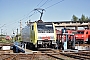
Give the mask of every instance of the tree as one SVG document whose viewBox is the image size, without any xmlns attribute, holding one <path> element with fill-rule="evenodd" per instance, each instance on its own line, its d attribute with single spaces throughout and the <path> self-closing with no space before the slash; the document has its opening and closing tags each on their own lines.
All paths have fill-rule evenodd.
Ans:
<svg viewBox="0 0 90 60">
<path fill-rule="evenodd" d="M 81 18 L 79 18 L 74 15 L 72 17 L 72 21 L 81 21 L 79 22 L 90 20 L 90 17 L 88 17 L 82 14 Z"/>
<path fill-rule="evenodd" d="M 86 16 L 85 21 L 89 20 L 88 16 L 87 18 Z"/>
<path fill-rule="evenodd" d="M 90 17 L 87 19 L 90 20 Z"/>
<path fill-rule="evenodd" d="M 85 15 L 82 14 L 80 21 L 81 19 L 81 21 L 85 21 L 86 20 Z"/>
<path fill-rule="evenodd" d="M 74 21 L 78 21 L 78 16 L 77 18 L 74 14 L 72 17 L 73 22 Z"/>
</svg>

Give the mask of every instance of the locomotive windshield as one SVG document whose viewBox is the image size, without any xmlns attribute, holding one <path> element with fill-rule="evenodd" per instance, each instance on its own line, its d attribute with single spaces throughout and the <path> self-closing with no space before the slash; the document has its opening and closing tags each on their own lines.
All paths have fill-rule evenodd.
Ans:
<svg viewBox="0 0 90 60">
<path fill-rule="evenodd" d="M 84 34 L 84 31 L 77 31 L 77 34 Z"/>
<path fill-rule="evenodd" d="M 43 32 L 49 33 L 53 32 L 53 24 L 45 24 L 41 23 L 43 24 L 37 24 L 37 28 L 39 33 L 45 33 Z"/>
</svg>

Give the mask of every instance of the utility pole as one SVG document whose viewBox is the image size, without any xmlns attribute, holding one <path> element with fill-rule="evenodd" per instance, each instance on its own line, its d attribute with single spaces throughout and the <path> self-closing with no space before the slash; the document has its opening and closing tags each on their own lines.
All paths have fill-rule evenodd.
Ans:
<svg viewBox="0 0 90 60">
<path fill-rule="evenodd" d="M 17 36 L 16 37 L 18 42 L 18 27 L 17 29 Z"/>
<path fill-rule="evenodd" d="M 13 36 L 12 37 L 14 43 L 15 34 L 13 29 Z"/>
<path fill-rule="evenodd" d="M 22 34 L 22 23 L 20 19 L 20 37 L 22 41 L 22 36 L 21 38 Z"/>
<path fill-rule="evenodd" d="M 2 30 L 4 29 L 1 29 L 1 41 L 2 39 Z"/>
<path fill-rule="evenodd" d="M 41 20 L 43 13 L 44 10 L 45 12 L 45 9 L 38 8 L 33 10 L 37 11 L 36 10 L 41 14 L 40 19 Z M 41 10 L 41 11 L 40 12 L 40 10 Z"/>
<path fill-rule="evenodd" d="M 22 27 L 22 23 L 20 19 L 20 34 L 21 36 Z"/>
<path fill-rule="evenodd" d="M 2 34 L 2 30 L 4 29 L 1 29 L 1 36 Z"/>
</svg>

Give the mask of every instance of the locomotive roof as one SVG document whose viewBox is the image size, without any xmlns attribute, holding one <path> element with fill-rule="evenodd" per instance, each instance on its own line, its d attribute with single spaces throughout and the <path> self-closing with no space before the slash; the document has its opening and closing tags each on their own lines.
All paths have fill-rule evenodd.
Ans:
<svg viewBox="0 0 90 60">
<path fill-rule="evenodd" d="M 38 24 L 52 24 L 52 22 L 36 22 Z M 26 25 L 29 25 L 35 23 L 35 22 L 30 22 Z"/>
</svg>

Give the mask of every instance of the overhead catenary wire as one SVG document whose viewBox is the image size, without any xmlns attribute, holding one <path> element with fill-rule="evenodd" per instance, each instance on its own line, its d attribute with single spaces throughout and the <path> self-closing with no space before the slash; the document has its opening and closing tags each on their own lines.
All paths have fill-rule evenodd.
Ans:
<svg viewBox="0 0 90 60">
<path fill-rule="evenodd" d="M 39 9 L 46 4 L 49 0 L 46 0 L 39 8 Z M 35 13 L 35 12 L 29 16 L 30 17 L 34 15 Z M 43 0 L 41 0 L 41 2 L 37 5 L 38 7 Z M 53 0 L 51 0 L 51 1 L 52 1 Z M 38 8 L 37 7 L 37 9 L 38 9 Z M 35 9 L 34 8 L 34 10 L 35 10 Z M 37 12 L 36 13 L 37 15 Z"/>
<path fill-rule="evenodd" d="M 33 13 L 26 18 L 26 20 L 29 18 L 31 18 L 34 14 L 38 13 L 34 11 Z M 29 19 L 29 20 L 30 20 L 31 19 Z M 27 21 L 25 21 L 25 22 L 26 22 Z"/>
<path fill-rule="evenodd" d="M 60 3 L 64 1 L 65 0 L 62 0 L 58 2 L 47 7 L 44 9 L 47 9 Z"/>
<path fill-rule="evenodd" d="M 12 24 L 14 24 L 19 20 L 23 20 L 27 18 L 27 17 L 24 16 L 29 16 L 29 18 L 35 14 L 35 12 L 32 14 L 31 13 L 35 10 L 31 10 L 29 13 L 21 17 L 25 17 L 21 19 L 22 18 L 20 18 L 16 20 L 11 21 L 13 22 L 6 23 L 6 26 L 10 26 L 8 25 L 12 26 Z M 41 0 L 37 5 L 37 6 L 40 5 L 43 0 Z M 31 15 L 29 15 L 30 13 Z M 14 23 L 14 21 L 15 21 L 15 22 Z"/>
<path fill-rule="evenodd" d="M 31 10 L 35 12 L 30 15 L 29 14 L 31 13 L 29 13 L 27 16 L 29 15 L 29 17 L 29 18 L 33 16 L 35 14 L 36 14 L 38 13 L 33 10 L 35 9 Z M 40 5 L 44 0 L 41 0 L 36 6 L 36 7 Z M 47 0 L 44 4 L 39 7 L 43 7 L 41 6 L 45 5 L 45 3 L 47 3 L 48 0 Z"/>
<path fill-rule="evenodd" d="M 32 13 L 34 10 L 35 9 L 32 10 L 26 15 L 30 17 L 29 18 L 35 14 L 35 13 L 36 12 Z M 36 7 L 40 5 L 43 1 L 44 0 L 41 0 L 36 6 Z M 28 14 L 33 13 L 30 15 Z M 27 18 L 26 16 L 25 18 Z"/>
<path fill-rule="evenodd" d="M 29 18 L 32 17 L 35 13 L 38 13 L 33 10 L 30 11 L 26 16 L 29 16 Z M 43 0 L 40 1 L 36 6 L 39 6 L 43 2 Z M 24 20 L 26 18 L 27 21 L 27 17 L 24 18 L 20 20 Z M 29 15 L 30 13 L 31 15 Z M 34 12 L 33 11 L 34 11 Z M 32 12 L 33 12 L 33 13 Z M 31 13 L 32 13 L 32 14 Z M 24 15 L 25 16 L 25 15 Z"/>
<path fill-rule="evenodd" d="M 35 12 L 28 16 L 31 17 L 32 16 L 37 12 L 33 11 Z"/>
<path fill-rule="evenodd" d="M 38 13 L 33 10 L 32 10 L 27 14 L 23 16 L 24 18 L 18 20 L 24 20 L 27 19 L 27 15 L 29 18 Z M 41 6 L 40 5 L 44 0 L 41 0 L 36 6 L 39 6 L 41 7 L 44 6 L 47 3 L 53 0 L 52 0 L 49 1 L 49 0 L 47 0 Z M 56 3 L 49 6 L 44 9 L 47 9 L 49 8 L 52 7 L 64 1 L 64 0 L 62 0 Z M 10 23 L 9 21 L 8 26 L 6 25 L 7 27 L 10 25 L 10 26 L 12 26 L 12 24 L 16 24 L 17 20 L 13 20 L 13 22 Z M 31 14 L 31 13 L 33 13 Z M 16 21 L 14 22 L 14 21 Z M 30 14 L 30 15 L 29 14 Z"/>
<path fill-rule="evenodd" d="M 41 4 L 44 0 L 41 0 L 31 12 L 34 11 L 35 8 Z M 33 14 L 29 15 L 29 17 L 33 16 L 35 13 L 35 11 Z M 39 7 L 42 7 L 48 0 L 44 3 L 44 4 Z"/>
<path fill-rule="evenodd" d="M 16 25 L 15 24 L 18 23 L 18 20 L 24 20 L 27 19 L 27 16 L 29 16 L 29 18 L 32 16 L 36 13 L 35 10 L 34 13 L 32 13 L 33 12 L 33 10 L 30 11 L 28 14 L 26 14 L 27 15 L 21 16 L 24 17 L 24 18 L 21 19 L 20 17 L 19 19 L 16 20 L 13 20 L 14 21 L 8 22 L 8 23 L 5 23 L 5 26 L 7 26 L 8 27 L 9 26 L 10 27 L 10 26 L 13 26 L 13 23 L 15 25 L 16 28 Z M 37 4 L 38 7 L 44 1 L 42 0 Z M 0 28 L 4 27 L 2 25 Z M 29 15 L 30 13 L 31 15 Z M 31 13 L 32 13 L 32 14 Z M 14 28 L 15 29 L 15 28 Z"/>
<path fill-rule="evenodd" d="M 60 0 L 60 1 L 49 6 L 44 9 L 47 9 L 56 5 L 64 1 L 65 0 Z M 47 2 L 51 2 L 48 0 L 46 0 L 40 7 L 44 6 Z M 30 17 L 37 13 L 37 11 L 35 14 L 35 12 L 28 17 Z M 52 1 L 53 0 L 51 0 L 51 1 Z M 41 0 L 41 2 L 42 2 L 42 1 Z M 39 5 L 40 5 L 40 4 L 39 3 Z M 38 9 L 38 8 L 37 7 L 37 9 Z M 40 8 L 39 7 L 39 9 L 40 9 Z"/>
<path fill-rule="evenodd" d="M 32 10 L 27 14 L 28 17 L 30 18 L 31 17 L 38 12 L 35 12 L 34 10 Z M 46 7 L 45 9 L 48 9 L 49 8 L 64 1 L 64 0 L 62 0 L 50 6 Z M 11 25 L 17 22 L 16 22 L 18 19 L 11 22 L 7 23 L 8 25 Z M 43 3 L 43 5 L 40 6 L 41 7 L 44 6 L 49 1 L 47 0 Z M 40 1 L 40 2 L 36 5 L 39 6 L 43 2 L 43 0 Z M 26 17 L 18 20 L 24 20 L 25 18 L 28 18 Z M 28 14 L 32 13 L 31 15 Z M 24 17 L 25 15 L 21 17 Z M 34 11 L 34 13 L 32 13 Z M 8 24 L 11 23 L 11 24 Z M 51 1 L 53 1 L 51 0 Z M 29 16 L 28 16 L 29 15 Z M 15 22 L 14 21 L 15 21 Z"/>
<path fill-rule="evenodd" d="M 0 27 L 1 28 L 3 27 L 7 24 L 5 24 L 1 26 Z"/>
<path fill-rule="evenodd" d="M 60 0 L 60 1 L 52 5 L 45 8 L 44 10 L 49 8 L 60 3 L 64 1 L 65 0 Z M 44 6 L 48 1 L 49 0 L 46 0 L 40 7 Z M 39 9 L 41 10 L 41 8 L 36 8 Z M 39 12 L 41 13 L 40 10 Z M 52 1 L 53 0 L 51 0 L 51 1 Z M 34 14 L 33 13 L 33 15 L 34 15 Z"/>
<path fill-rule="evenodd" d="M 38 13 L 33 10 L 32 10 L 28 13 L 25 18 L 19 19 L 19 20 L 23 20 L 26 19 L 27 20 L 27 16 L 29 16 L 29 18 L 32 17 L 35 13 Z M 41 2 L 43 2 L 43 0 L 42 0 L 36 5 L 39 6 L 41 4 Z M 15 20 L 15 23 L 16 23 L 16 20 Z M 34 11 L 34 13 L 32 13 Z M 30 13 L 31 15 L 29 15 Z M 32 14 L 31 13 L 32 13 Z M 25 15 L 24 16 L 25 16 Z"/>
<path fill-rule="evenodd" d="M 47 0 L 38 8 L 40 8 L 46 4 L 52 1 L 53 0 Z"/>
<path fill-rule="evenodd" d="M 44 1 L 42 0 L 36 5 L 38 6 Z"/>
<path fill-rule="evenodd" d="M 49 0 L 46 0 L 40 7 L 44 6 L 48 1 Z"/>
<path fill-rule="evenodd" d="M 39 8 L 41 8 L 43 6 L 48 2 L 52 1 L 53 0 L 48 1 L 50 0 L 46 0 Z M 31 17 L 35 14 L 37 14 L 37 11 L 36 13 L 34 12 L 33 14 L 29 15 L 29 19 Z M 44 0 L 41 0 L 37 6 L 39 6 L 43 1 Z"/>
</svg>

